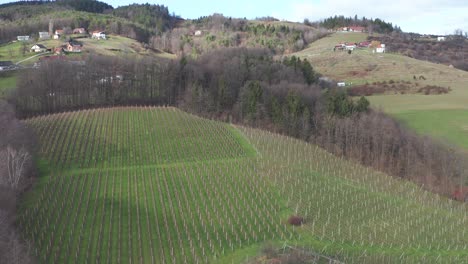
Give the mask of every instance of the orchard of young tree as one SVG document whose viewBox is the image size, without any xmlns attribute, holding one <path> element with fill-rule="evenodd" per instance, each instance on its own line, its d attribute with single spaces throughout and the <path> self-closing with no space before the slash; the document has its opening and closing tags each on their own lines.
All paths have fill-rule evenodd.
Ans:
<svg viewBox="0 0 468 264">
<path fill-rule="evenodd" d="M 299 138 L 315 143 L 333 153 L 378 169 L 396 177 L 416 181 L 431 190 L 448 195 L 456 184 L 463 180 L 463 157 L 442 144 L 417 136 L 383 113 L 369 109 L 369 103 L 364 97 L 354 101 L 342 90 L 335 88 L 325 88 L 319 84 L 318 75 L 307 60 L 291 57 L 276 61 L 268 50 L 260 49 L 231 48 L 218 50 L 195 59 L 182 58 L 178 61 L 168 60 L 139 60 L 103 57 L 89 57 L 84 66 L 62 61 L 44 62 L 40 68 L 27 71 L 20 77 L 16 92 L 10 99 L 15 106 L 19 116 L 23 117 L 78 109 L 122 105 L 166 105 L 175 106 L 198 115 L 261 128 Z"/>
</svg>

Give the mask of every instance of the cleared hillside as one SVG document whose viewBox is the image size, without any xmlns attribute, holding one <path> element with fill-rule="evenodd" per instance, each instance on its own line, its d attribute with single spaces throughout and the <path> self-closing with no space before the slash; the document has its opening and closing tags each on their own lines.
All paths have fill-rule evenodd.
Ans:
<svg viewBox="0 0 468 264">
<path fill-rule="evenodd" d="M 173 108 L 127 107 L 79 111 L 42 116 L 26 120 L 39 136 L 42 173 L 32 191 L 21 201 L 19 221 L 25 236 L 35 243 L 34 251 L 40 263 L 60 262 L 79 263 L 96 260 L 113 263 L 130 262 L 157 263 L 169 262 L 182 263 L 239 263 L 258 254 L 257 250 L 265 241 L 281 244 L 302 246 L 350 263 L 373 263 L 377 261 L 411 263 L 422 261 L 426 263 L 467 262 L 468 212 L 463 205 L 421 190 L 417 186 L 338 158 L 313 145 L 297 140 L 263 131 L 233 126 L 200 118 Z M 294 228 L 287 225 L 287 219 L 292 213 L 304 217 L 304 225 Z"/>
</svg>

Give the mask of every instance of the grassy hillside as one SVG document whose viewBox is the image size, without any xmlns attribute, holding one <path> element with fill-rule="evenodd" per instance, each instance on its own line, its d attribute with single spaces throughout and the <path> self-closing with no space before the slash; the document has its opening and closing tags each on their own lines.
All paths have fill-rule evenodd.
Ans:
<svg viewBox="0 0 468 264">
<path fill-rule="evenodd" d="M 422 87 L 428 85 L 435 85 L 452 89 L 449 93 L 440 95 L 408 94 L 393 94 L 370 96 L 368 98 L 372 106 L 397 116 L 405 116 L 406 124 L 422 133 L 439 136 L 444 139 L 451 138 L 454 143 L 466 148 L 465 143 L 468 139 L 467 135 L 448 128 L 441 128 L 439 124 L 454 123 L 464 116 L 464 112 L 467 108 L 468 92 L 466 85 L 468 81 L 468 72 L 452 68 L 447 66 L 414 59 L 402 55 L 389 53 L 383 54 L 373 54 L 370 49 L 356 50 L 351 54 L 344 52 L 333 52 L 333 46 L 340 42 L 346 41 L 351 42 L 362 41 L 366 39 L 367 35 L 363 33 L 336 33 L 328 37 L 323 38 L 313 43 L 306 49 L 295 54 L 309 60 L 316 70 L 326 76 L 355 85 L 376 82 L 405 81 L 416 87 Z M 444 116 L 442 123 L 435 124 L 431 118 L 434 114 L 438 116 Z M 418 111 L 418 114 L 405 115 L 409 111 Z M 419 80 L 419 76 L 424 76 L 425 80 Z M 448 115 L 447 110 L 455 110 Z M 413 80 L 415 75 L 418 80 Z M 445 132 L 437 132 L 441 129 Z"/>
<path fill-rule="evenodd" d="M 25 121 L 36 130 L 40 141 L 42 172 L 34 189 L 21 201 L 19 221 L 25 236 L 33 241 L 40 263 L 58 262 L 79 263 L 92 261 L 161 263 L 165 262 L 186 263 L 237 263 L 259 255 L 258 250 L 266 240 L 275 244 L 303 246 L 350 263 L 416 263 L 443 263 L 468 261 L 468 214 L 466 206 L 423 191 L 417 186 L 338 158 L 317 147 L 297 140 L 263 131 L 232 126 L 196 117 L 173 108 L 134 108 L 130 107 L 89 110 L 42 116 Z M 294 228 L 285 224 L 292 213 L 304 217 L 304 226 Z"/>
</svg>

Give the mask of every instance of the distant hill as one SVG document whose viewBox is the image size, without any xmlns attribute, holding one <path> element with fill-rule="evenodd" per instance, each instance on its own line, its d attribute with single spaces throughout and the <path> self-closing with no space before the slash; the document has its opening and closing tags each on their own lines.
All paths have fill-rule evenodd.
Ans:
<svg viewBox="0 0 468 264">
<path fill-rule="evenodd" d="M 273 19 L 249 20 L 222 16 L 222 14 L 213 14 L 213 15 L 201 17 L 193 20 L 186 20 L 178 26 L 173 29 L 152 38 L 150 42 L 151 46 L 171 53 L 197 56 L 217 48 L 234 47 L 266 48 L 277 54 L 286 54 L 301 50 L 310 43 L 328 34 L 327 30 L 323 30 L 300 23 L 295 23 Z"/>
<path fill-rule="evenodd" d="M 164 6 L 154 5 L 133 5 L 126 7 L 120 7 L 113 11 L 113 7 L 102 2 L 86 0 L 65 0 L 67 1 L 45 2 L 38 1 L 30 2 L 16 2 L 3 5 L 0 6 L 0 42 L 7 42 L 15 39 L 19 35 L 29 35 L 33 38 L 37 38 L 37 31 L 48 31 L 49 21 L 53 18 L 55 29 L 60 28 L 70 28 L 81 27 L 85 28 L 89 31 L 96 30 L 102 30 L 110 33 L 132 38 L 142 42 L 148 42 L 151 35 L 159 34 L 163 31 L 170 29 L 175 23 L 177 19 L 170 15 L 168 8 Z"/>
<path fill-rule="evenodd" d="M 29 17 L 42 13 L 47 10 L 68 9 L 79 11 L 89 12 L 94 13 L 103 13 L 114 8 L 110 5 L 103 2 L 92 0 L 61 0 L 57 1 L 20 1 L 3 4 L 0 5 L 0 19 L 12 21 L 18 19 Z"/>
<path fill-rule="evenodd" d="M 370 40 L 377 40 L 387 44 L 389 51 L 399 53 L 406 56 L 417 59 L 454 66 L 456 68 L 468 71 L 468 41 L 462 36 L 448 36 L 441 41 L 437 41 L 437 37 L 435 35 L 433 38 L 415 37 L 409 34 L 393 34 L 391 35 L 377 36 L 369 37 Z"/>
</svg>

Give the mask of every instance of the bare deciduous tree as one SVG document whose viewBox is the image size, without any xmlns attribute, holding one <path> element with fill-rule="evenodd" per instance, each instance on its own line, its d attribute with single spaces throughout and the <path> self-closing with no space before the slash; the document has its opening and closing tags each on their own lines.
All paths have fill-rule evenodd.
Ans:
<svg viewBox="0 0 468 264">
<path fill-rule="evenodd" d="M 7 172 L 8 170 L 7 176 L 6 183 L 12 188 L 16 190 L 18 189 L 20 183 L 24 177 L 25 170 L 25 166 L 31 157 L 29 153 L 23 148 L 17 150 L 9 146 L 6 149 L 6 160 Z"/>
</svg>

